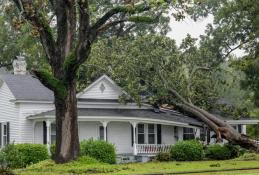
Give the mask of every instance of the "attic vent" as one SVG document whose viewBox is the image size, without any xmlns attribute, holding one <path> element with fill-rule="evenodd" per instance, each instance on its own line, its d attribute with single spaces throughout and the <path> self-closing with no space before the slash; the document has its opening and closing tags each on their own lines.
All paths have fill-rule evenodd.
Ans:
<svg viewBox="0 0 259 175">
<path fill-rule="evenodd" d="M 100 85 L 100 89 L 102 93 L 104 92 L 105 88 L 104 84 L 103 83 Z"/>
</svg>

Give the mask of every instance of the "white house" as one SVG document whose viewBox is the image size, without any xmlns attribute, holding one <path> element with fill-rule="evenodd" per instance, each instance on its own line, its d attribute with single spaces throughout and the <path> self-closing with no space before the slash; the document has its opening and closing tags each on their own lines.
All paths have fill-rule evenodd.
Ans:
<svg viewBox="0 0 259 175">
<path fill-rule="evenodd" d="M 204 129 L 204 124 L 196 119 L 186 116 L 176 111 L 171 110 L 155 109 L 146 103 L 140 107 L 136 103 L 121 104 L 118 100 L 119 96 L 124 93 L 116 83 L 107 76 L 103 75 L 84 90 L 77 95 L 78 101 L 78 113 L 79 135 L 80 140 L 89 139 L 101 139 L 114 144 L 116 148 L 117 154 L 130 154 L 134 155 L 149 154 L 154 154 L 160 151 L 166 151 L 173 144 L 180 140 L 194 138 L 194 137 L 205 138 L 207 134 Z M 30 75 L 26 74 L 26 65 L 20 57 L 14 64 L 14 74 L 0 75 L 0 145 L 4 146 L 9 143 L 37 143 L 49 145 L 55 143 L 56 132 L 55 131 L 55 111 L 53 101 L 53 93 L 41 84 L 39 80 Z M 236 125 L 238 130 L 245 134 L 246 132 L 245 124 L 251 124 L 258 123 L 258 120 L 228 120 L 230 124 Z"/>
</svg>

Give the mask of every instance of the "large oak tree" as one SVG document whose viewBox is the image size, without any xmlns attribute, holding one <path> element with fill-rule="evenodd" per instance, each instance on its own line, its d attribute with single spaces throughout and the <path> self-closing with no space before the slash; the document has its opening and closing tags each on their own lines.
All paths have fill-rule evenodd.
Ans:
<svg viewBox="0 0 259 175">
<path fill-rule="evenodd" d="M 54 92 L 56 113 L 56 129 L 57 133 L 55 162 L 60 163 L 67 162 L 78 157 L 79 153 L 78 123 L 77 116 L 76 81 L 76 76 L 79 66 L 88 59 L 92 45 L 99 36 L 112 27 L 123 24 L 126 26 L 130 23 L 151 23 L 158 19 L 164 9 L 168 7 L 168 3 L 163 1 L 115 1 L 110 4 L 109 8 L 100 8 L 97 12 L 95 7 L 90 5 L 97 2 L 86 0 L 52 0 L 48 1 L 42 0 L 38 1 L 30 0 L 13 0 L 14 4 L 18 7 L 21 17 L 30 24 L 34 34 L 39 36 L 43 48 L 46 55 L 46 59 L 51 68 L 51 73 L 44 71 L 34 69 L 33 72 L 43 84 Z M 148 16 L 148 12 L 154 9 L 154 16 Z M 92 12 L 98 14 L 93 16 Z"/>
</svg>

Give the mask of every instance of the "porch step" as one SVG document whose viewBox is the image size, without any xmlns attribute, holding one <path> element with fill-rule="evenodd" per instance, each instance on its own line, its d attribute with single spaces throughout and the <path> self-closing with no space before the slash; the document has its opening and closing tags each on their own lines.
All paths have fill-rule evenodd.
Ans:
<svg viewBox="0 0 259 175">
<path fill-rule="evenodd" d="M 117 155 L 116 160 L 117 164 L 130 163 L 136 162 L 135 156 L 133 155 Z"/>
</svg>

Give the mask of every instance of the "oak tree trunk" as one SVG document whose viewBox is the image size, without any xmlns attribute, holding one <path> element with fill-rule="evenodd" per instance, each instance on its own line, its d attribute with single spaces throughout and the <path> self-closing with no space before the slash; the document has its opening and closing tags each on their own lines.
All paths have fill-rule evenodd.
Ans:
<svg viewBox="0 0 259 175">
<path fill-rule="evenodd" d="M 59 95 L 55 95 L 56 118 L 56 146 L 55 161 L 58 163 L 63 163 L 77 158 L 79 154 L 79 145 L 78 128 L 77 109 L 76 88 L 76 84 L 74 79 L 67 87 L 67 97 L 64 99 L 60 99 Z"/>
</svg>

